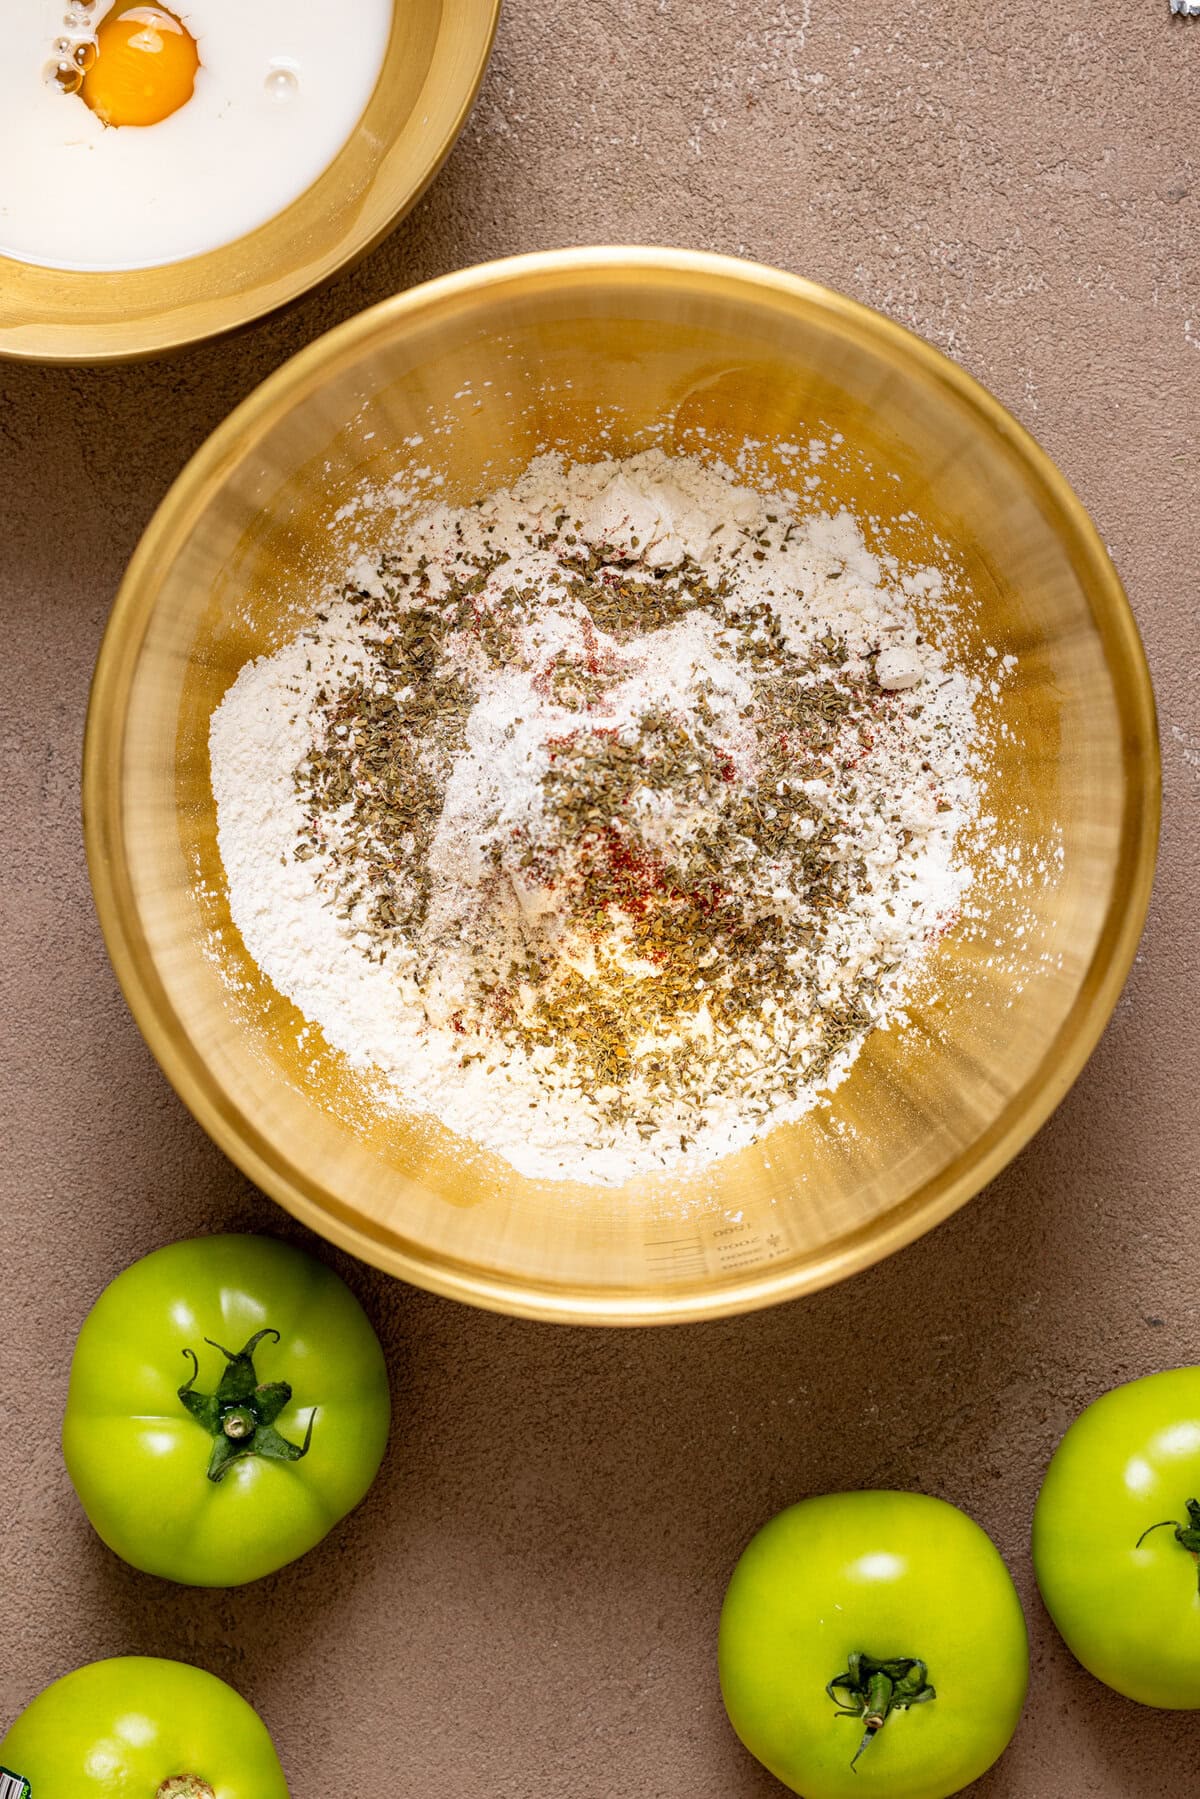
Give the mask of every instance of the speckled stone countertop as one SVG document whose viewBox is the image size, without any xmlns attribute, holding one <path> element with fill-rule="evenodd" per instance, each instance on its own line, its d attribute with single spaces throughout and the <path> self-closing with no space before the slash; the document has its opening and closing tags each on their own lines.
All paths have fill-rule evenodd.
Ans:
<svg viewBox="0 0 1200 1799">
<path fill-rule="evenodd" d="M 384 1792 L 392 1799 L 757 1799 L 781 1791 L 728 1732 L 714 1681 L 714 1630 L 723 1583 L 747 1536 L 777 1507 L 807 1492 L 863 1484 L 917 1486 L 965 1504 L 998 1539 L 1023 1588 L 1033 1637 L 1035 1703 L 979 1799 L 1193 1799 L 1200 1776 L 1200 1716 L 1146 1712 L 1109 1694 L 1073 1666 L 1032 1590 L 1027 1544 L 1030 1504 L 1052 1445 L 1077 1408 L 1115 1381 L 1200 1356 L 1200 1259 L 1195 1238 L 1200 752 L 1197 485 L 1200 462 L 1200 22 L 1171 17 L 1168 0 L 1105 7 L 1092 0 L 566 0 L 510 0 L 485 88 L 461 144 L 416 213 L 357 271 L 262 327 L 167 362 L 100 372 L 0 367 L 0 734 L 5 802 L 0 987 L 4 1135 L 0 1469 L 0 1721 L 79 1661 L 134 1651 L 192 1658 L 235 1682 L 270 1722 L 297 1799 Z M 530 248 L 604 240 L 677 243 L 759 257 L 841 288 L 923 333 L 981 378 L 1042 439 L 1092 511 L 1130 590 L 1158 685 L 1166 778 L 1165 844 L 1149 927 L 1131 981 L 1099 1050 L 1062 1108 L 1007 1173 L 953 1221 L 882 1267 L 819 1297 L 745 1320 L 656 1334 L 587 1333 L 480 1316 L 341 1262 L 383 1335 L 397 1381 L 394 1448 L 369 1502 L 323 1548 L 258 1588 L 196 1594 L 139 1576 L 108 1555 L 81 1519 L 56 1440 L 72 1341 L 87 1307 L 112 1274 L 161 1241 L 221 1227 L 303 1235 L 211 1148 L 150 1061 L 118 993 L 92 914 L 78 824 L 78 769 L 88 678 L 121 569 L 169 480 L 228 409 L 293 350 L 366 304 L 452 267 Z"/>
</svg>

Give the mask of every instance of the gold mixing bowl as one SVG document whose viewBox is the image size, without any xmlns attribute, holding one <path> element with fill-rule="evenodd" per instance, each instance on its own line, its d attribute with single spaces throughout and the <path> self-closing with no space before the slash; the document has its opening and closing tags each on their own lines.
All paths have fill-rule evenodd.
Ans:
<svg viewBox="0 0 1200 1799">
<path fill-rule="evenodd" d="M 127 570 L 97 668 L 87 736 L 84 793 L 88 853 L 100 920 L 129 1004 L 165 1072 L 205 1128 L 253 1180 L 310 1226 L 359 1256 L 424 1287 L 499 1310 L 569 1321 L 652 1322 L 722 1315 L 795 1296 L 861 1269 L 941 1221 L 999 1171 L 1062 1099 L 1103 1029 L 1133 957 L 1151 888 L 1161 790 L 1153 699 L 1139 638 L 1118 578 L 1078 499 L 1029 435 L 961 369 L 877 313 L 795 277 L 740 262 L 679 251 L 612 249 L 535 255 L 455 274 L 382 304 L 314 343 L 264 383 L 206 443 L 165 499 Z M 207 744 L 209 716 L 245 662 L 291 636 L 360 541 L 395 528 L 395 519 L 350 505 L 368 487 L 389 483 L 438 496 L 460 504 L 497 487 L 547 447 L 584 460 L 650 446 L 746 460 L 750 474 L 794 479 L 797 445 L 825 443 L 812 501 L 850 506 L 898 556 L 955 556 L 965 579 L 963 637 L 976 667 L 1018 658 L 991 705 L 997 743 L 984 796 L 1008 855 L 980 850 L 973 922 L 943 936 L 905 1029 L 875 1034 L 828 1106 L 687 1178 L 653 1177 L 616 1189 L 531 1180 L 428 1120 L 376 1106 L 364 1078 L 314 1038 L 299 1046 L 302 1017 L 256 970 L 231 922 L 217 843 Z"/>
<path fill-rule="evenodd" d="M 0 357 L 59 363 L 103 363 L 152 355 L 231 330 L 293 300 L 367 253 L 412 207 L 439 170 L 466 120 L 483 76 L 499 16 L 500 0 L 404 0 L 397 4 L 383 67 L 371 100 L 347 143 L 315 184 L 259 229 L 213 251 L 165 266 L 109 273 L 60 270 L 0 256 Z"/>
</svg>

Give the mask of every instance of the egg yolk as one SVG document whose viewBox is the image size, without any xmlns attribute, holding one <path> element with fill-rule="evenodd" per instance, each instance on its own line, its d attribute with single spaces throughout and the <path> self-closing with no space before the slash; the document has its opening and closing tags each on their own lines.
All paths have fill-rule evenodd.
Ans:
<svg viewBox="0 0 1200 1799">
<path fill-rule="evenodd" d="M 96 36 L 96 57 L 80 88 L 81 97 L 107 126 L 148 126 L 161 122 L 191 99 L 200 62 L 195 39 L 176 16 L 159 5 L 139 4 L 114 11 L 100 24 Z"/>
</svg>

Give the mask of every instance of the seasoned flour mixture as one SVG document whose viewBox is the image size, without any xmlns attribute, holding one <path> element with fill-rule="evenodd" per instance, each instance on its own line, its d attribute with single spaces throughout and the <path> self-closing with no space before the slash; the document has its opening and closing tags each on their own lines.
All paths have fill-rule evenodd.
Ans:
<svg viewBox="0 0 1200 1799">
<path fill-rule="evenodd" d="M 466 509 L 437 508 L 417 519 L 377 565 L 359 561 L 343 589 L 287 647 L 244 668 L 211 721 L 212 778 L 232 916 L 259 967 L 338 1051 L 383 1079 L 399 1106 L 427 1112 L 529 1175 L 606 1183 L 718 1157 L 801 1115 L 844 1076 L 870 1032 L 894 1019 L 932 943 L 954 916 L 970 875 L 955 849 L 978 804 L 971 772 L 978 682 L 924 635 L 916 619 L 949 615 L 936 570 L 908 574 L 869 551 L 851 515 L 796 517 L 777 497 L 738 485 L 728 473 L 659 453 L 569 467 L 543 456 L 512 487 Z"/>
</svg>

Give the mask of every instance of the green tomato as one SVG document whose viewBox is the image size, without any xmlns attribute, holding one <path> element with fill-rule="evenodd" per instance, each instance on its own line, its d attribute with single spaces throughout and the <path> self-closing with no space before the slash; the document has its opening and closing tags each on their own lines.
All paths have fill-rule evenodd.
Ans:
<svg viewBox="0 0 1200 1799">
<path fill-rule="evenodd" d="M 1159 1373 L 1118 1387 L 1094 1402 L 1070 1427 L 1052 1459 L 1034 1511 L 1033 1542 L 1035 1570 L 1046 1606 L 1073 1654 L 1088 1671 L 1121 1694 L 1147 1705 L 1170 1709 L 1200 1709 L 1200 1367 Z"/>
<path fill-rule="evenodd" d="M 719 1666 L 723 1697 L 733 1727 L 747 1748 L 787 1786 L 807 1799 L 949 1799 L 986 1771 L 1011 1741 L 1028 1685 L 1028 1642 L 1020 1602 L 1001 1556 L 981 1528 L 950 1504 L 919 1494 L 867 1491 L 807 1499 L 776 1516 L 753 1538 L 734 1571 L 720 1619 Z"/>
<path fill-rule="evenodd" d="M 266 1799 L 288 1799 L 288 1787 L 267 1730 L 255 1712 L 231 1687 L 207 1672 L 175 1661 L 131 1657 L 95 1662 L 53 1683 L 30 1704 L 0 1743 L 0 1769 L 26 1784 L 23 1799 Z"/>
<path fill-rule="evenodd" d="M 380 1345 L 358 1302 L 332 1270 L 293 1247 L 254 1236 L 217 1236 L 159 1249 L 124 1272 L 105 1290 L 83 1326 L 74 1355 L 63 1434 L 67 1469 L 90 1521 L 108 1546 L 138 1569 L 193 1586 L 233 1586 L 267 1575 L 307 1551 L 364 1498 L 380 1465 L 391 1420 L 387 1373 Z"/>
</svg>

